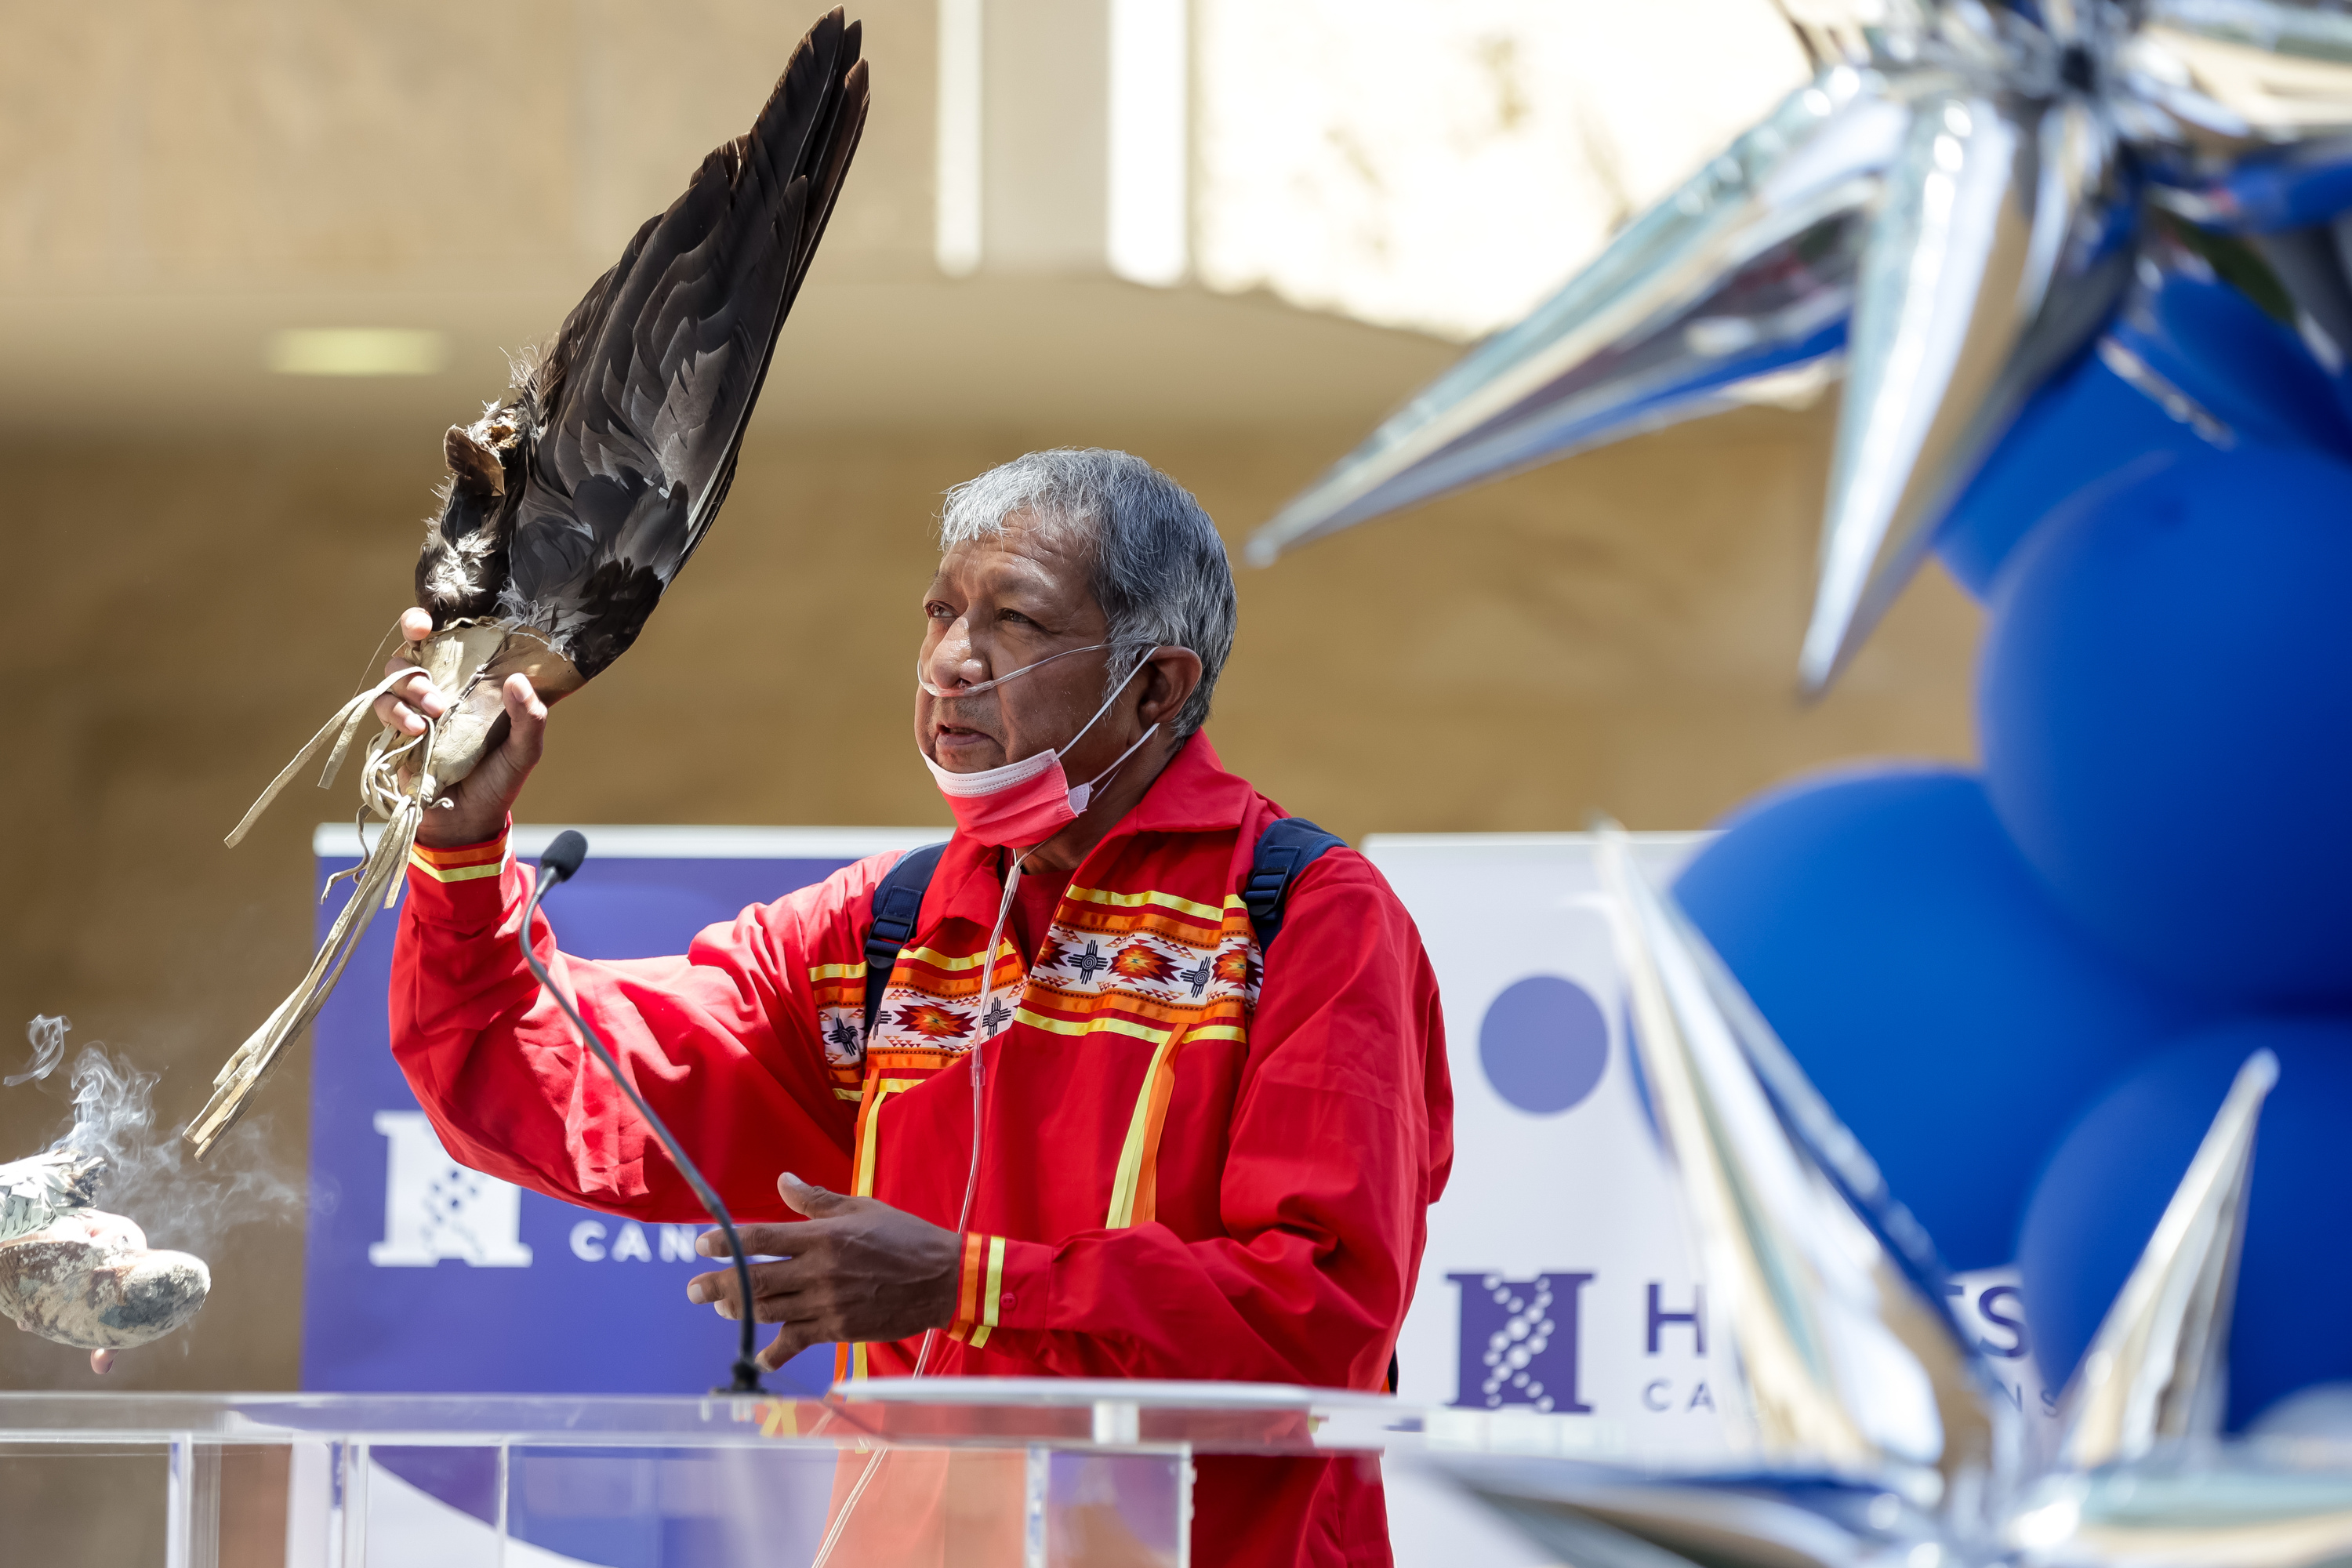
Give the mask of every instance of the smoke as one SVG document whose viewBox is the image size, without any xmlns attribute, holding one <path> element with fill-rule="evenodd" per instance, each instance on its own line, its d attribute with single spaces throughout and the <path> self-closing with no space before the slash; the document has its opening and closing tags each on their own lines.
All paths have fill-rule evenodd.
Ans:
<svg viewBox="0 0 2352 1568">
<path fill-rule="evenodd" d="M 33 1059 L 25 1071 L 0 1079 L 0 1087 L 14 1087 L 24 1082 L 46 1079 L 62 1060 L 65 1036 L 71 1025 L 63 1016 L 36 1016 L 27 1026 L 27 1038 L 34 1050 Z"/>
<path fill-rule="evenodd" d="M 219 1142 L 208 1161 L 191 1160 L 178 1128 L 157 1132 L 152 1097 L 159 1075 L 138 1070 L 95 1043 L 77 1053 L 68 1079 L 73 1105 L 72 1126 L 51 1144 L 51 1149 L 100 1156 L 109 1167 L 98 1193 L 98 1207 L 132 1219 L 146 1234 L 151 1247 L 205 1254 L 228 1230 L 250 1223 L 282 1223 L 300 1216 L 304 1200 L 300 1187 L 268 1167 L 265 1120 L 254 1118 Z M 58 1053 L 63 1055 L 64 1019 L 35 1019 L 35 1028 L 53 1022 Z"/>
</svg>

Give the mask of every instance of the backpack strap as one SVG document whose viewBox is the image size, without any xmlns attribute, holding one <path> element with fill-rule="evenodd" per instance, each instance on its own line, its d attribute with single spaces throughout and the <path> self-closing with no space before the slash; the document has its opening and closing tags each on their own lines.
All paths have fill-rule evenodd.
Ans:
<svg viewBox="0 0 2352 1568">
<path fill-rule="evenodd" d="M 865 943 L 865 1032 L 869 1039 L 877 1021 L 881 1003 L 898 954 L 913 935 L 926 892 L 948 844 L 944 842 L 914 848 L 900 856 L 876 887 L 872 902 L 872 919 Z"/>
<path fill-rule="evenodd" d="M 1302 817 L 1286 817 L 1270 824 L 1259 839 L 1241 896 L 1250 914 L 1262 959 L 1281 927 L 1287 893 L 1297 875 L 1329 849 L 1344 847 L 1344 840 Z M 1392 1350 L 1383 1392 L 1393 1395 L 1400 1385 L 1401 1359 Z"/>
<path fill-rule="evenodd" d="M 1344 847 L 1344 841 L 1306 819 L 1295 816 L 1277 819 L 1267 826 L 1257 842 L 1250 871 L 1239 894 L 1248 911 L 1262 957 L 1281 928 L 1287 892 L 1297 875 L 1331 848 Z"/>
</svg>

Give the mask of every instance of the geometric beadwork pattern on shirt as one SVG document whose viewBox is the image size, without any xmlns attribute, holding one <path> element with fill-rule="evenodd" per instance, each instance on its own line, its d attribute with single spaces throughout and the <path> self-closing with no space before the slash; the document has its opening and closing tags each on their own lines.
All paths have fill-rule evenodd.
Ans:
<svg viewBox="0 0 2352 1568">
<path fill-rule="evenodd" d="M 845 1076 L 847 1087 L 855 1090 L 864 1054 L 865 963 L 814 965 L 809 971 L 813 999 L 828 1068 L 838 1080 Z"/>
<path fill-rule="evenodd" d="M 913 1052 L 934 1053 L 948 1060 L 968 1052 L 974 1043 L 982 991 L 982 959 L 977 948 L 970 953 L 953 953 L 911 944 L 902 951 L 885 993 L 868 1049 L 877 1053 Z M 1022 981 L 1020 956 L 1009 940 L 999 942 L 991 992 L 992 1011 L 1008 1017 Z M 858 1024 L 864 1025 L 861 997 Z"/>
<path fill-rule="evenodd" d="M 1069 998 L 1117 993 L 1165 1005 L 1195 1008 L 1216 1001 L 1235 1000 L 1254 1007 L 1258 978 L 1257 951 L 1244 910 L 1237 921 L 1220 920 L 1213 927 L 1197 920 L 1171 920 L 1153 911 L 1121 912 L 1053 923 L 1034 980 Z"/>
<path fill-rule="evenodd" d="M 1158 890 L 1126 894 L 1074 887 L 1065 895 L 1041 947 L 1039 963 L 1024 974 L 1021 956 L 1008 941 L 1001 945 L 985 1017 L 981 1014 L 980 957 L 909 947 L 903 954 L 885 994 L 871 1048 L 877 1051 L 925 1050 L 960 1056 L 1018 1020 L 1059 1034 L 1086 1034 L 1100 1026 L 1161 1038 L 1180 1029 L 1221 1026 L 1239 1038 L 1255 1006 L 1261 965 L 1247 913 L 1236 897 L 1219 910 Z M 856 1024 L 862 1026 L 862 977 Z"/>
</svg>

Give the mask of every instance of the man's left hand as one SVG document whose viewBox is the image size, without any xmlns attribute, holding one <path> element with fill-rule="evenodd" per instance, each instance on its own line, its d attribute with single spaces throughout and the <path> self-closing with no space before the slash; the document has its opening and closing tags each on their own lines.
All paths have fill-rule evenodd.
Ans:
<svg viewBox="0 0 2352 1568">
<path fill-rule="evenodd" d="M 808 1218 L 794 1224 L 738 1226 L 747 1255 L 770 1254 L 784 1260 L 750 1265 L 755 1319 L 784 1325 L 776 1339 L 759 1352 L 760 1364 L 772 1372 L 811 1345 L 833 1342 L 868 1342 L 901 1340 L 952 1323 L 961 1250 L 958 1235 L 874 1199 L 838 1194 L 802 1182 L 789 1172 L 779 1178 L 778 1188 L 787 1205 Z M 690 1301 L 712 1304 L 724 1318 L 740 1318 L 737 1278 L 731 1263 L 722 1271 L 697 1276 L 687 1287 Z M 730 1258 L 725 1234 L 715 1230 L 699 1237 L 697 1248 L 704 1257 Z"/>
</svg>

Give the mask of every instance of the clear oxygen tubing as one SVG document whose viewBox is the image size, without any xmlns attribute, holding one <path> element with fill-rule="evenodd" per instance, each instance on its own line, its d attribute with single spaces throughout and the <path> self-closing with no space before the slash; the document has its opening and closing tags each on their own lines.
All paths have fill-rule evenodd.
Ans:
<svg viewBox="0 0 2352 1568">
<path fill-rule="evenodd" d="M 965 774 L 942 768 L 919 743 L 919 754 L 953 810 L 956 801 L 996 795 L 1062 767 L 1063 753 L 1078 742 L 1108 710 L 1160 647 L 1156 644 L 1141 658 L 1069 741 L 1016 762 Z M 1155 721 L 1114 762 L 1087 783 L 1072 787 L 1064 777 L 1063 785 L 1073 817 L 1088 808 L 1097 792 L 1161 726 Z M 988 684 L 998 684 L 1050 661 L 1049 658 Z M 927 691 L 934 691 L 922 679 L 919 664 L 918 683 Z M 1059 830 L 1058 826 L 1045 832 L 1045 838 Z M 959 824 L 965 824 L 963 814 L 958 813 Z"/>
<path fill-rule="evenodd" d="M 971 1066 L 972 1147 L 956 1233 L 960 1238 L 969 1227 L 975 1202 L 984 1123 L 984 1035 L 978 1036 L 969 1057 Z M 984 1029 L 992 994 L 995 957 L 1016 892 L 1024 862 L 1032 849 L 1012 852 L 1005 875 L 1004 888 L 982 963 L 983 982 L 974 1016 L 976 1030 Z M 922 1377 L 938 1330 L 927 1330 L 912 1376 Z"/>
<path fill-rule="evenodd" d="M 970 1055 L 971 1095 L 971 1152 L 956 1233 L 960 1238 L 969 1227 L 974 1205 L 984 1128 L 984 1048 L 987 1042 L 986 1022 L 992 995 L 995 959 L 1026 858 L 1041 846 L 1033 845 L 1024 849 L 1007 849 L 1009 856 L 1000 903 L 982 960 L 982 987 L 974 1014 L 975 1041 Z M 1155 722 L 1105 771 L 1084 787 L 1090 798 L 1160 727 Z M 927 1330 L 912 1376 L 922 1376 L 938 1331 Z M 1118 698 L 1115 690 L 1071 742 L 1083 736 Z M 1123 691 L 1135 671 L 1118 689 Z"/>
<path fill-rule="evenodd" d="M 971 1224 L 982 1157 L 984 1122 L 984 1035 L 977 1035 L 969 1058 L 971 1067 L 972 1141 L 967 1179 L 956 1231 L 960 1239 Z M 983 1028 L 993 990 L 995 959 L 1026 858 L 1040 846 L 1033 845 L 1024 849 L 1011 850 L 999 907 L 982 960 L 982 985 L 974 1017 L 976 1031 Z M 843 1534 L 889 1450 L 878 1447 L 872 1452 L 812 1561 L 812 1568 L 826 1568 Z M 1058 654 L 979 686 L 942 694 L 923 679 L 919 660 L 918 679 L 924 690 L 933 695 L 968 695 L 1002 683 L 1065 654 Z M 1114 773 L 1159 729 L 1156 723 L 1087 788 L 1094 789 Z M 939 1330 L 926 1330 L 911 1376 L 923 1377 Z M 1095 648 L 1068 649 L 1070 654 L 1091 651 Z"/>
<path fill-rule="evenodd" d="M 970 1226 L 976 1195 L 977 1180 L 981 1163 L 984 1121 L 984 1048 L 987 1042 L 986 1023 L 992 996 L 995 959 L 1026 858 L 1041 846 L 1033 845 L 1024 849 L 1007 849 L 1009 857 L 1000 904 L 982 960 L 982 987 L 974 1014 L 975 1041 L 969 1057 L 971 1090 L 971 1152 L 956 1233 L 960 1238 Z M 1155 722 L 1106 770 L 1083 788 L 1090 798 L 1160 727 Z M 938 1331 L 927 1329 L 912 1376 L 922 1376 Z M 1080 731 L 1080 738 L 1118 696 L 1117 690 Z"/>
<path fill-rule="evenodd" d="M 994 689 L 1055 660 L 1084 653 L 1112 648 L 1114 645 L 1106 643 L 1070 649 L 1056 653 L 982 682 L 950 689 L 937 687 L 928 679 L 925 658 L 919 655 L 916 671 L 919 688 L 927 694 L 936 698 L 962 698 L 973 696 Z"/>
<path fill-rule="evenodd" d="M 956 1234 L 960 1239 L 969 1226 L 974 1205 L 981 1159 L 984 1099 L 984 1037 L 977 1037 L 970 1053 L 972 1115 L 972 1149 Z M 1022 865 L 1030 850 L 1013 852 L 1006 870 L 1004 889 L 982 962 L 983 983 L 975 1016 L 975 1029 L 983 1026 L 992 995 L 995 956 L 1018 885 Z M 813 1560 L 812 1568 L 825 1568 L 842 1535 L 889 1450 L 878 1447 L 871 1453 Z M 939 1330 L 933 1328 L 925 1333 L 911 1376 L 922 1377 Z"/>
<path fill-rule="evenodd" d="M 982 958 L 982 986 L 974 1014 L 975 1041 L 969 1055 L 971 1094 L 971 1152 L 956 1232 L 960 1238 L 969 1227 L 975 1202 L 983 1139 L 984 1117 L 984 1053 L 996 956 L 1025 860 L 1040 846 L 1033 845 L 1024 849 L 1010 849 L 1000 903 Z M 1093 781 L 1080 787 L 1089 802 L 1103 783 L 1110 779 L 1160 727 L 1155 722 Z M 1143 666 L 1141 660 L 1070 742 L 1073 745 L 1100 719 Z M 911 1376 L 922 1377 L 939 1331 L 927 1329 Z M 979 687 L 963 689 L 960 695 L 983 689 L 1066 655 L 1056 654 Z M 940 695 L 922 677 L 919 661 L 918 679 L 925 690 Z M 1111 646 L 1108 644 L 1067 651 L 1073 655 Z"/>
</svg>

